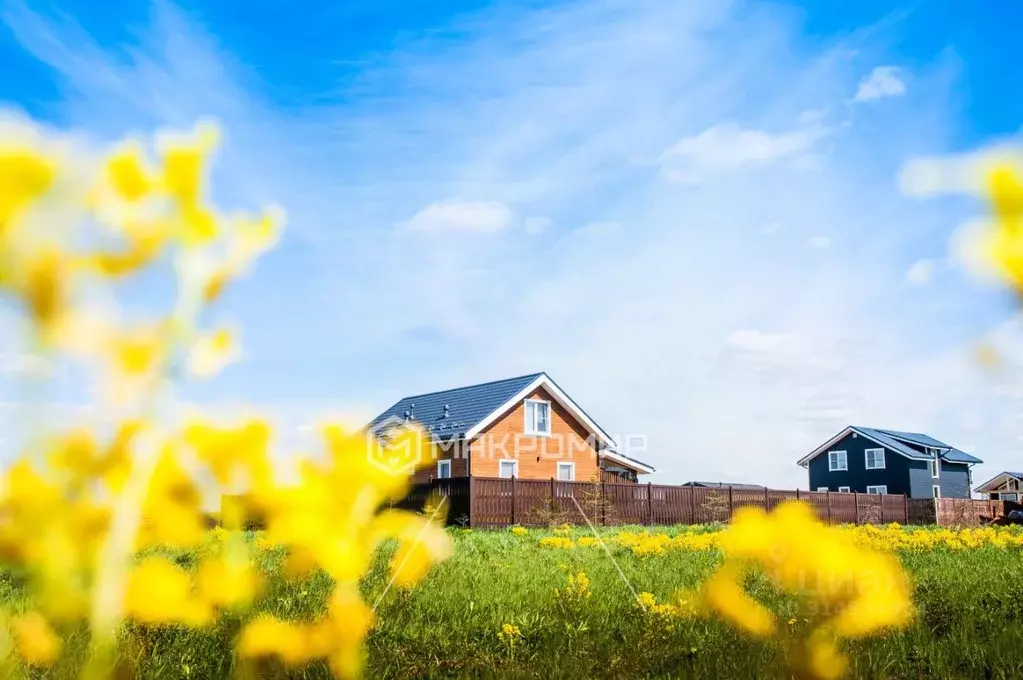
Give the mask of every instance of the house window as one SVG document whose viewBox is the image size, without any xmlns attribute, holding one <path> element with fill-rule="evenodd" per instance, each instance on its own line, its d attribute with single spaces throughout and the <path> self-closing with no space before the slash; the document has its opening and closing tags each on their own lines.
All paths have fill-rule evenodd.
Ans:
<svg viewBox="0 0 1023 680">
<path fill-rule="evenodd" d="M 501 460 L 499 464 L 499 478 L 509 478 L 518 476 L 518 460 Z"/>
<path fill-rule="evenodd" d="M 550 403 L 546 401 L 534 400 L 525 400 L 525 433 L 533 435 L 547 435 L 551 433 L 550 424 Z"/>
<path fill-rule="evenodd" d="M 451 477 L 451 460 L 437 460 L 437 479 L 446 479 Z"/>
<path fill-rule="evenodd" d="M 837 490 L 841 493 L 849 493 L 851 490 L 849 486 L 839 486 Z"/>
<path fill-rule="evenodd" d="M 939 485 L 933 485 L 932 488 L 932 496 L 937 499 L 941 498 L 941 490 Z"/>
<path fill-rule="evenodd" d="M 1018 491 L 1018 480 L 1014 479 L 1009 479 L 1007 485 L 1008 490 Z"/>
<path fill-rule="evenodd" d="M 865 450 L 865 465 L 866 469 L 885 469 L 885 453 L 883 448 L 872 448 Z"/>
<path fill-rule="evenodd" d="M 574 481 L 575 471 L 575 462 L 559 462 L 557 465 L 557 477 L 558 481 Z"/>
<path fill-rule="evenodd" d="M 930 461 L 929 461 L 932 478 L 940 478 L 940 460 L 936 458 Z"/>
<path fill-rule="evenodd" d="M 1017 502 L 1019 499 L 1019 493 L 1003 493 L 1005 492 L 997 494 L 1000 500 Z"/>
<path fill-rule="evenodd" d="M 865 491 L 869 494 L 887 494 L 887 485 L 875 485 L 873 486 L 867 486 Z"/>
<path fill-rule="evenodd" d="M 829 459 L 829 471 L 843 471 L 848 469 L 847 464 L 847 456 L 845 451 L 831 451 L 828 453 Z"/>
<path fill-rule="evenodd" d="M 817 488 L 817 492 L 827 492 L 829 491 L 829 487 L 825 486 L 821 486 Z"/>
</svg>

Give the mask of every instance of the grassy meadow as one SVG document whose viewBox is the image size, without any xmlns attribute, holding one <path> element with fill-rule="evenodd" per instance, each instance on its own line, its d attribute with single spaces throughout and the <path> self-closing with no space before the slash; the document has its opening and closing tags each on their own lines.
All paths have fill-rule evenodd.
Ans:
<svg viewBox="0 0 1023 680">
<path fill-rule="evenodd" d="M 411 591 L 388 588 L 385 554 L 381 554 L 363 585 L 367 603 L 378 603 L 377 624 L 368 641 L 367 677 L 505 676 L 510 677 L 788 677 L 780 660 L 788 640 L 794 640 L 808 623 L 797 615 L 797 603 L 778 593 L 764 578 L 753 575 L 746 584 L 752 594 L 780 615 L 785 633 L 767 642 L 752 640 L 718 620 L 684 616 L 662 616 L 638 607 L 634 593 L 648 592 L 665 602 L 677 591 L 694 588 L 715 568 L 719 558 L 716 550 L 668 550 L 664 554 L 640 555 L 614 539 L 622 529 L 604 529 L 613 561 L 600 543 L 567 549 L 540 545 L 552 531 L 531 530 L 526 534 L 452 529 L 456 544 L 454 554 Z M 1017 678 L 1023 676 L 1023 558 L 1019 547 L 983 547 L 960 550 L 938 548 L 900 553 L 914 583 L 918 614 L 911 628 L 844 645 L 850 657 L 850 676 L 884 678 L 960 677 L 965 678 Z M 330 677 L 326 666 L 313 664 L 291 671 L 271 664 L 239 666 L 231 647 L 242 620 L 228 616 L 211 629 L 126 627 L 123 666 L 148 678 L 223 677 L 237 672 L 250 677 Z M 330 584 L 322 573 L 296 583 L 279 578 L 283 556 L 276 551 L 263 551 L 258 562 L 267 579 L 257 609 L 289 618 L 313 617 L 321 609 Z M 43 675 L 60 678 L 74 673 L 84 650 L 84 636 L 72 637 L 60 664 Z M 0 584 L 7 600 L 21 598 L 18 575 L 6 574 Z M 589 594 L 565 591 L 569 575 L 586 573 Z M 182 564 L 194 564 L 194 552 L 175 555 Z M 577 542 L 587 531 L 577 527 L 570 533 Z"/>
</svg>

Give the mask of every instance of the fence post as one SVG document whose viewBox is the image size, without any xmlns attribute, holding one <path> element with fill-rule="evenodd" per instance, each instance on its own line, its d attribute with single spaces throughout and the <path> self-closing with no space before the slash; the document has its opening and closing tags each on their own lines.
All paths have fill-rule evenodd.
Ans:
<svg viewBox="0 0 1023 680">
<path fill-rule="evenodd" d="M 728 486 L 728 517 L 730 521 L 734 512 L 733 495 L 733 490 L 731 486 Z"/>
<path fill-rule="evenodd" d="M 511 524 L 514 525 L 516 524 L 516 491 L 517 487 L 516 482 L 516 477 L 514 474 L 511 478 Z"/>
<path fill-rule="evenodd" d="M 647 526 L 652 525 L 653 521 L 652 502 L 652 482 L 648 482 L 647 507 L 648 510 L 647 515 Z"/>
<path fill-rule="evenodd" d="M 554 477 L 551 477 L 550 489 L 551 495 L 551 509 L 552 517 L 557 512 L 556 495 L 556 481 Z"/>
<path fill-rule="evenodd" d="M 854 524 L 860 524 L 859 517 L 859 509 L 858 496 L 858 492 L 853 492 L 854 496 L 854 515 L 855 517 Z"/>
<path fill-rule="evenodd" d="M 832 524 L 832 510 L 830 496 L 830 489 L 826 492 L 827 518 L 828 524 Z"/>
<path fill-rule="evenodd" d="M 797 501 L 800 500 L 800 491 L 801 490 L 797 489 L 795 491 Z"/>
<path fill-rule="evenodd" d="M 696 517 L 695 492 L 695 487 L 683 487 L 689 495 L 690 515 L 690 524 L 693 525 L 697 524 Z"/>
<path fill-rule="evenodd" d="M 903 524 L 909 524 L 909 515 L 908 496 L 907 494 L 903 494 L 904 515 L 904 519 Z"/>
<path fill-rule="evenodd" d="M 769 504 L 770 502 L 769 491 L 765 486 L 764 495 L 764 499 L 765 503 L 764 508 L 765 512 L 769 512 L 770 509 Z"/>
<path fill-rule="evenodd" d="M 601 526 L 606 526 L 606 507 L 607 503 L 606 492 L 606 485 L 602 478 L 600 485 L 600 494 L 599 498 L 601 514 L 600 520 Z"/>
<path fill-rule="evenodd" d="M 468 519 L 469 527 L 473 527 L 474 517 L 474 507 L 476 503 L 476 497 L 474 491 L 474 477 L 470 474 L 468 481 L 468 493 L 469 497 L 468 510 Z"/>
</svg>

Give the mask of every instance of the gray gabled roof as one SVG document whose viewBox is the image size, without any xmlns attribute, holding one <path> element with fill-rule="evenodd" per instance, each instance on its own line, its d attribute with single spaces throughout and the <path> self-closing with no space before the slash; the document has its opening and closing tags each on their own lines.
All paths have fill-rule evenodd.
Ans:
<svg viewBox="0 0 1023 680">
<path fill-rule="evenodd" d="M 1023 473 L 1015 472 L 1003 471 L 993 477 L 985 482 L 975 487 L 974 491 L 979 493 L 985 491 L 987 487 L 1000 478 L 1006 476 L 1015 478 L 1019 481 L 1023 481 Z"/>
<path fill-rule="evenodd" d="M 545 373 L 541 372 L 452 389 L 405 397 L 377 416 L 367 427 L 373 432 L 386 421 L 397 419 L 404 421 L 408 413 L 410 420 L 417 423 L 439 438 L 460 437 Z M 444 406 L 448 407 L 446 416 Z"/>
<path fill-rule="evenodd" d="M 849 431 L 853 431 L 884 446 L 908 458 L 916 460 L 930 460 L 932 457 L 907 445 L 907 442 L 939 449 L 948 449 L 941 452 L 941 457 L 950 462 L 976 464 L 984 461 L 933 438 L 928 435 L 860 426 L 850 426 L 840 434 Z M 809 455 L 801 459 L 798 464 L 805 465 L 811 459 L 824 452 L 822 446 Z"/>
<path fill-rule="evenodd" d="M 686 486 L 712 488 L 729 488 L 737 490 L 764 490 L 768 488 L 762 485 L 742 483 L 720 482 L 696 481 L 690 481 L 681 485 Z"/>
</svg>

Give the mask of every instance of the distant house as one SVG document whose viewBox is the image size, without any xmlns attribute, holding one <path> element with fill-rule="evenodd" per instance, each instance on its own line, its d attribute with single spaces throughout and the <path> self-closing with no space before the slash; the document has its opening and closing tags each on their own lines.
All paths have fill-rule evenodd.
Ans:
<svg viewBox="0 0 1023 680">
<path fill-rule="evenodd" d="M 397 423 L 416 423 L 432 436 L 439 457 L 414 474 L 416 481 L 454 477 L 488 477 L 585 481 L 601 478 L 635 482 L 638 475 L 655 472 L 652 466 L 618 452 L 615 441 L 571 398 L 544 372 L 406 397 L 373 419 L 367 428 L 375 434 Z"/>
<path fill-rule="evenodd" d="M 764 490 L 768 488 L 762 485 L 726 482 L 689 481 L 681 485 L 704 488 L 730 488 L 736 490 Z"/>
<path fill-rule="evenodd" d="M 987 498 L 997 500 L 1005 500 L 1019 502 L 1021 498 L 1021 486 L 1023 486 L 1023 473 L 1017 472 L 1002 472 L 976 488 L 976 492 L 982 494 Z"/>
<path fill-rule="evenodd" d="M 952 498 L 969 498 L 971 494 L 971 466 L 984 461 L 924 434 L 855 426 L 849 426 L 801 459 L 797 463 L 808 469 L 810 490 L 819 491 L 904 494 L 912 498 L 947 497 Z"/>
</svg>

